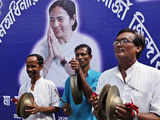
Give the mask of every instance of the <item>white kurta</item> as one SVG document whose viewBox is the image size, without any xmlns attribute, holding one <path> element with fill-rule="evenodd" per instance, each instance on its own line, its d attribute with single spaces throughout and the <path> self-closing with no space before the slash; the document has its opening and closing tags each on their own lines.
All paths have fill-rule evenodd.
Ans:
<svg viewBox="0 0 160 120">
<path fill-rule="evenodd" d="M 102 74 L 99 79 L 97 86 L 96 92 L 99 93 L 105 84 L 108 84 L 115 85 L 119 88 L 120 94 L 120 96 L 123 102 L 124 103 L 133 101 L 133 103 L 139 107 L 139 111 L 142 112 L 146 113 L 148 112 L 152 112 L 157 114 L 160 115 L 160 71 L 155 68 L 147 66 L 136 61 L 136 63 L 131 66 L 126 72 L 127 75 L 125 81 L 126 79 L 126 84 L 124 81 L 118 67 L 115 67 L 102 73 Z"/>
<path fill-rule="evenodd" d="M 57 106 L 58 108 L 60 101 L 60 99 L 59 98 L 57 89 L 55 85 L 51 80 L 47 80 L 41 77 L 40 79 L 36 81 L 34 88 L 34 91 L 31 91 L 31 81 L 26 82 L 26 84 L 22 85 L 19 91 L 19 92 L 18 96 L 20 97 L 23 93 L 27 92 L 31 92 L 33 94 L 35 101 L 36 102 L 38 106 L 46 106 L 44 107 L 53 106 Z M 49 115 L 48 113 L 47 115 L 43 113 L 36 113 L 38 114 L 31 115 L 26 119 L 24 120 L 55 120 L 55 118 L 54 113 Z"/>
<path fill-rule="evenodd" d="M 60 51 L 68 62 L 69 61 L 74 57 L 74 51 L 75 47 L 81 44 L 86 44 L 90 46 L 92 50 L 92 54 L 93 56 L 91 62 L 91 69 L 95 70 L 96 71 L 101 71 L 101 56 L 99 48 L 96 42 L 91 38 L 83 34 L 81 34 L 77 32 L 73 32 L 72 38 L 65 44 L 60 45 L 58 46 L 60 50 Z M 56 85 L 56 86 L 60 87 L 64 87 L 65 83 L 65 82 L 69 76 L 62 65 L 60 64 L 60 60 L 58 59 L 53 59 L 53 61 L 46 77 L 46 79 L 48 79 L 53 80 Z M 35 45 L 32 51 L 32 53 L 37 53 L 41 55 L 46 59 L 46 58 L 48 55 L 48 46 L 47 41 L 46 39 L 42 39 Z M 25 67 L 23 67 L 20 73 L 19 78 L 21 84 L 22 84 L 29 79 L 28 75 L 26 74 Z"/>
</svg>

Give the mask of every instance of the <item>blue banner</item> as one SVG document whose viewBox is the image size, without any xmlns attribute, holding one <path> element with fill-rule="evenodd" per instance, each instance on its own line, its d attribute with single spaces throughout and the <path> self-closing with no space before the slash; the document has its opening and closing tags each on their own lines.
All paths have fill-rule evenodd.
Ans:
<svg viewBox="0 0 160 120">
<path fill-rule="evenodd" d="M 112 67 L 117 64 L 114 54 L 113 46 L 113 42 L 115 39 L 117 34 L 122 28 L 126 28 L 128 27 L 136 30 L 145 36 L 146 43 L 146 47 L 139 61 L 150 66 L 157 67 L 155 68 L 160 69 L 160 45 L 159 41 L 160 37 L 159 31 L 160 25 L 159 23 L 160 19 L 159 15 L 160 7 L 160 0 L 75 0 L 76 8 L 76 18 L 78 25 L 74 33 L 74 46 L 65 46 L 66 48 L 59 46 L 60 50 L 59 52 L 64 54 L 63 56 L 68 60 L 74 57 L 70 54 L 74 54 L 74 47 L 79 44 L 84 42 L 86 39 L 86 43 L 90 45 L 94 50 L 92 63 L 94 68 L 98 71 L 103 71 Z M 46 37 L 49 29 L 49 6 L 55 1 L 51 0 L 0 0 L 0 56 L 1 60 L 0 64 L 1 68 L 0 73 L 1 77 L 0 94 L 0 115 L 2 120 L 15 120 L 20 119 L 16 114 L 15 110 L 15 106 L 13 102 L 12 103 L 13 98 L 17 97 L 20 85 L 24 83 L 27 79 L 25 71 L 25 63 L 26 57 L 31 53 L 37 52 L 41 52 L 40 46 L 44 41 L 48 46 Z M 61 68 L 57 71 L 53 68 L 49 68 L 46 76 L 54 82 L 59 89 L 63 90 L 66 78 L 69 76 L 64 73 L 60 73 Z M 45 59 L 47 58 L 48 50 L 47 48 L 42 55 Z M 66 119 L 63 115 L 56 117 L 60 120 Z M 59 75 L 61 78 L 64 74 L 64 76 L 61 82 L 59 82 Z M 54 79 L 48 74 L 54 75 L 56 79 Z M 55 73 L 50 73 L 49 69 Z M 43 49 L 45 46 L 43 43 Z"/>
</svg>

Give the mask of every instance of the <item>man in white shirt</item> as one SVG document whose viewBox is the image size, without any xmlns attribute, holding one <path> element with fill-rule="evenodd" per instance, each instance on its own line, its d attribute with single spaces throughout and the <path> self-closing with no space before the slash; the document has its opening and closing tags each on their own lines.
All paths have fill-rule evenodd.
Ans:
<svg viewBox="0 0 160 120">
<path fill-rule="evenodd" d="M 28 75 L 30 79 L 30 81 L 26 81 L 26 83 L 22 85 L 19 91 L 19 98 L 23 93 L 30 92 L 33 94 L 35 102 L 33 106 L 29 106 L 32 108 L 30 109 L 26 109 L 26 112 L 29 112 L 31 115 L 25 120 L 55 120 L 54 112 L 58 111 L 57 106 L 58 108 L 60 100 L 59 98 L 57 89 L 55 85 L 52 81 L 44 79 L 44 78 L 40 76 L 40 72 L 43 67 L 43 57 L 38 54 L 32 54 L 28 56 L 26 62 L 26 70 Z"/>
<path fill-rule="evenodd" d="M 138 62 L 137 60 L 139 57 L 145 45 L 145 41 L 144 37 L 139 34 L 135 31 L 130 29 L 123 29 L 118 33 L 116 41 L 114 41 L 113 45 L 114 47 L 115 55 L 118 61 L 118 66 L 117 66 L 102 73 L 102 74 L 99 79 L 97 86 L 96 92 L 99 94 L 105 84 L 108 84 L 115 85 L 119 88 L 120 94 L 120 98 L 121 98 L 123 102 L 124 103 L 116 106 L 115 113 L 116 117 L 122 120 L 133 120 L 131 119 L 140 120 L 160 120 L 160 71 L 156 69 L 143 64 Z M 133 104 L 137 106 L 139 112 L 135 112 L 135 114 L 131 114 L 134 113 L 129 111 L 126 105 L 126 103 L 132 103 L 133 101 Z M 94 104 L 96 110 L 101 107 Z"/>
</svg>

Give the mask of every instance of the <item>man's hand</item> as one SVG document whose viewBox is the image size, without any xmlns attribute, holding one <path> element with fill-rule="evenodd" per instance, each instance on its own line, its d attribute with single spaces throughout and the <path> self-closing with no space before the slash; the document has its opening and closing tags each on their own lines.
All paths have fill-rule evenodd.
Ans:
<svg viewBox="0 0 160 120">
<path fill-rule="evenodd" d="M 79 61 L 73 58 L 71 58 L 73 59 L 69 62 L 73 70 L 76 70 L 74 71 L 79 72 L 81 68 L 80 69 L 80 65 Z"/>
<path fill-rule="evenodd" d="M 40 112 L 40 107 L 35 103 L 32 105 L 28 105 L 25 111 L 30 113 L 31 114 L 37 114 L 35 113 Z"/>
<path fill-rule="evenodd" d="M 66 103 L 65 103 L 62 109 L 63 109 L 64 113 L 68 116 L 71 115 L 72 111 L 70 104 Z"/>
<path fill-rule="evenodd" d="M 89 103 L 93 106 L 95 110 L 99 108 L 98 102 L 99 96 L 96 94 L 92 94 L 89 100 Z"/>
<path fill-rule="evenodd" d="M 94 114 L 98 120 L 105 120 L 106 119 L 105 112 L 105 108 L 104 107 L 106 106 L 102 105 L 103 104 L 99 102 L 99 97 L 96 93 L 96 95 L 92 94 L 89 101 L 93 107 L 94 109 L 93 114 L 94 112 Z"/>
<path fill-rule="evenodd" d="M 119 104 L 119 106 L 118 104 L 115 110 L 115 114 L 116 118 L 118 118 L 122 120 L 132 120 L 133 119 L 132 115 L 132 111 L 129 109 L 123 104 Z"/>
</svg>

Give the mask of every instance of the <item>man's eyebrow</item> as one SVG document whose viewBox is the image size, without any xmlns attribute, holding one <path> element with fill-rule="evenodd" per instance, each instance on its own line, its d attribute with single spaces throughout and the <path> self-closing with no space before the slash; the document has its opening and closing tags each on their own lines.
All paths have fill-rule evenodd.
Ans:
<svg viewBox="0 0 160 120">
<path fill-rule="evenodd" d="M 129 40 L 127 39 L 129 38 L 124 37 L 120 39 L 116 39 L 117 41 L 125 39 Z"/>
</svg>

